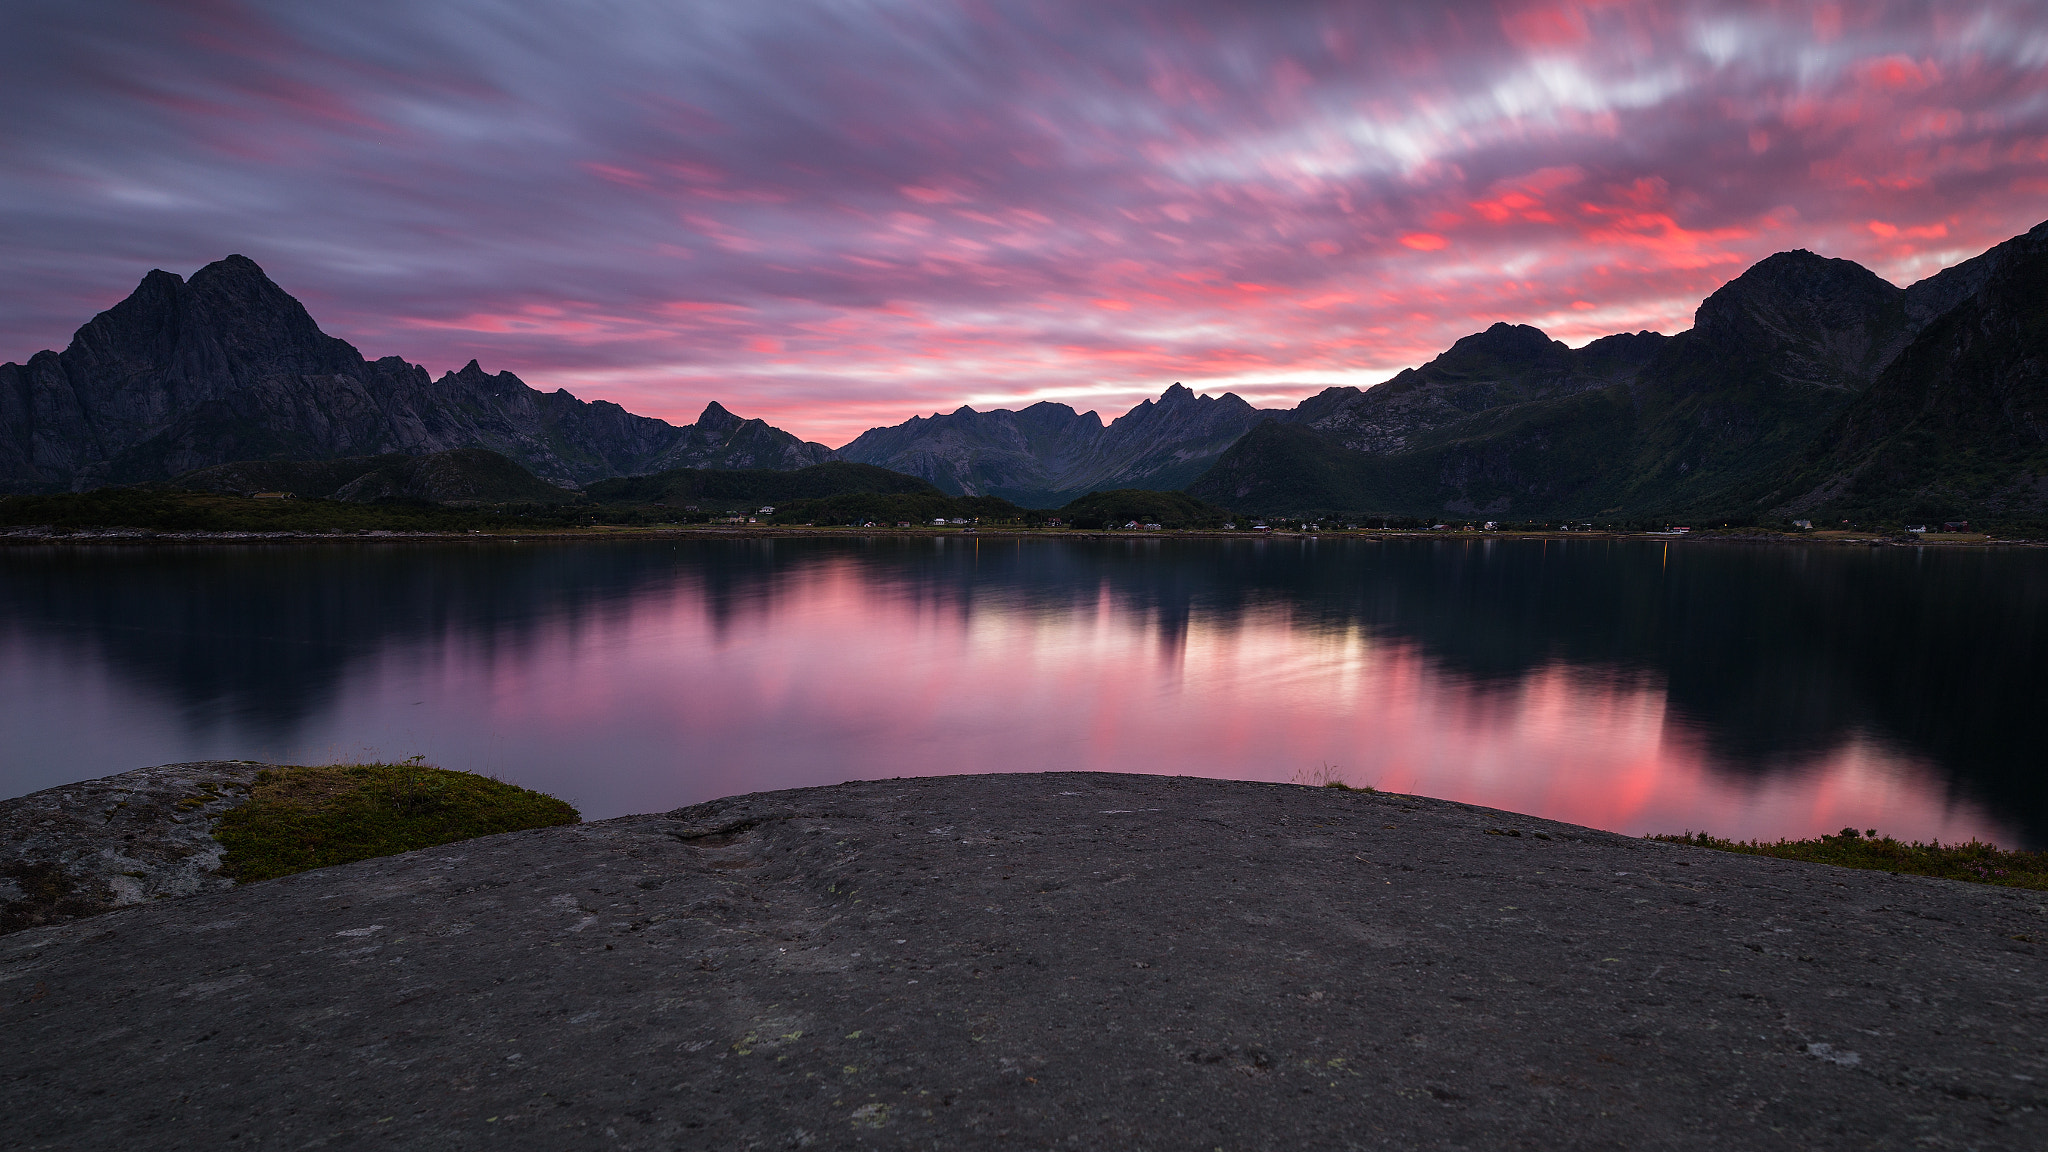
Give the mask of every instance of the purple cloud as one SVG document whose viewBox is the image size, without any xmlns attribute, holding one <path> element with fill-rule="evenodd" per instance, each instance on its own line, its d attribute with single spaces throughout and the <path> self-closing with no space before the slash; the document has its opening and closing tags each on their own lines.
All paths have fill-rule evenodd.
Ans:
<svg viewBox="0 0 2048 1152">
<path fill-rule="evenodd" d="M 1721 4 L 1313 4 L 818 2 L 778 5 L 79 2 L 18 5 L 0 42 L 0 219 L 10 275 L 0 290 L 0 358 L 55 345 L 155 265 L 184 273 L 233 250 L 253 256 L 338 336 L 442 370 L 469 360 L 685 422 L 710 398 L 831 444 L 914 413 L 1055 399 L 1113 414 L 1171 381 L 1283 403 L 1329 383 L 1377 380 L 1496 320 L 1534 323 L 1571 342 L 1626 328 L 1682 329 L 1698 299 L 1766 253 L 1795 246 L 1852 258 L 1907 283 L 2039 222 L 2048 193 L 2048 34 L 2033 3 Z"/>
</svg>

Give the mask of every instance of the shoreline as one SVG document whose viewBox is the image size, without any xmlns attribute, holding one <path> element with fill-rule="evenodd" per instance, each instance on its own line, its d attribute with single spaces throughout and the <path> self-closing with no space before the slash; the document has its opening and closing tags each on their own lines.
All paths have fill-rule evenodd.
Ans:
<svg viewBox="0 0 2048 1152">
<path fill-rule="evenodd" d="M 366 1139 L 445 1148 L 848 1146 L 1475 1147 L 1919 1148 L 1928 1136 L 1986 1150 L 2048 1144 L 2047 895 L 2036 892 L 1718 853 L 1424 797 L 1189 778 L 1049 773 L 886 780 L 731 797 L 674 811 L 495 836 L 139 906 L 0 937 L 0 1091 L 22 1148 L 207 1147 L 233 1132 L 261 1147 Z"/>
<path fill-rule="evenodd" d="M 1875 533 L 1829 532 L 1798 536 L 1733 529 L 1685 533 L 1600 531 L 1507 532 L 1371 529 L 1318 531 L 1171 529 L 1154 530 L 985 528 L 968 531 L 956 528 L 859 528 L 847 526 L 694 525 L 670 527 L 612 527 L 448 532 L 373 530 L 342 532 L 163 531 L 139 529 L 62 529 L 34 526 L 0 529 L 0 545 L 320 544 L 400 542 L 508 542 L 706 539 L 835 539 L 1172 540 L 1239 541 L 1269 539 L 1318 540 L 1420 540 L 1551 541 L 1624 540 L 1777 544 L 1812 547 L 1975 548 L 2048 548 L 2048 541 L 2025 539 L 2004 540 L 1973 534 L 1937 534 L 1937 539 L 1903 539 Z"/>
</svg>

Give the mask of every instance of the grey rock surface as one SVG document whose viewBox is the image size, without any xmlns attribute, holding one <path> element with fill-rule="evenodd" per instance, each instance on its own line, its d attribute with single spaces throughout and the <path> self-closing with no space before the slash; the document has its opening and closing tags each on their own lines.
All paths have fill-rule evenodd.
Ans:
<svg viewBox="0 0 2048 1152">
<path fill-rule="evenodd" d="M 0 933 L 71 920 L 147 901 L 231 888 L 233 883 L 217 874 L 223 850 L 211 831 L 221 815 L 248 799 L 248 788 L 265 764 L 241 761 L 203 761 L 157 766 L 43 790 L 0 802 Z"/>
<path fill-rule="evenodd" d="M 732 798 L 670 813 L 500 836 L 139 907 L 0 939 L 0 1116 L 14 1148 L 1393 1148 L 2037 1149 L 2048 1146 L 2048 1001 L 2036 939 L 2048 931 L 2042 894 L 1726 855 L 1407 796 L 1163 777 L 1050 774 L 881 781 Z"/>
</svg>

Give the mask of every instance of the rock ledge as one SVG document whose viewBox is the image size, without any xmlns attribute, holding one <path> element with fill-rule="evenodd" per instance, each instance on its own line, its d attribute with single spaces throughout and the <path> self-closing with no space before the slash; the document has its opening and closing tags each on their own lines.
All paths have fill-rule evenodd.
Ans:
<svg viewBox="0 0 2048 1152">
<path fill-rule="evenodd" d="M 2048 919 L 2039 893 L 1714 853 L 1416 797 L 1165 777 L 1049 773 L 882 781 L 731 798 L 670 813 L 509 834 L 134 907 L 0 938 L 0 1105 L 10 1146 L 31 1149 L 375 1146 L 435 1148 L 1448 1148 L 2037 1149 L 2048 1146 Z"/>
</svg>

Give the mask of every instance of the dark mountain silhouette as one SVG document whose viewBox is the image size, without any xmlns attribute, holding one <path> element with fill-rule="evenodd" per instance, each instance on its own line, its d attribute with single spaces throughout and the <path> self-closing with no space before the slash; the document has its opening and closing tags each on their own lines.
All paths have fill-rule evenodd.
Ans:
<svg viewBox="0 0 2048 1152">
<path fill-rule="evenodd" d="M 335 499 L 347 502 L 412 501 L 452 504 L 556 504 L 581 500 L 579 494 L 543 481 L 507 457 L 486 449 L 468 448 L 416 456 L 400 454 L 312 461 L 270 460 L 235 462 L 193 471 L 161 485 L 169 489 L 253 495 L 260 492 L 287 493 L 294 497 Z"/>
<path fill-rule="evenodd" d="M 1961 281 L 1973 290 L 1927 324 L 1878 377 L 1797 460 L 1758 481 L 1748 505 L 1780 516 L 1946 519 L 1974 516 L 2038 516 L 2048 511 L 2048 223 L 2000 247 Z"/>
<path fill-rule="evenodd" d="M 469 366 L 438 379 L 394 356 L 368 363 L 348 343 L 324 335 L 303 308 L 242 256 L 207 265 L 188 282 L 160 271 L 80 330 L 67 349 L 0 366 L 0 491 L 47 491 L 161 479 L 228 462 L 337 459 L 489 448 L 559 487 L 676 470 L 803 469 L 835 457 L 914 476 L 951 495 L 985 495 L 1048 509 L 1094 491 L 1172 488 L 1241 512 L 1339 511 L 1525 518 L 1702 515 L 2048 516 L 2048 408 L 2043 402 L 2045 225 L 1903 290 L 1854 263 L 1797 250 L 1767 257 L 1702 301 L 1688 332 L 1613 335 L 1573 350 L 1529 326 L 1497 324 L 1377 387 L 1328 389 L 1288 411 L 1257 410 L 1235 395 L 1199 396 L 1178 383 L 1109 423 L 1055 402 L 983 413 L 967 408 L 868 431 L 836 453 L 711 403 L 694 425 L 679 427 Z"/>
<path fill-rule="evenodd" d="M 564 390 L 541 393 L 507 372 L 488 374 L 475 362 L 438 380 L 396 356 L 368 362 L 347 342 L 325 335 L 302 306 L 245 257 L 231 256 L 200 269 L 189 282 L 163 270 L 151 271 L 129 297 L 81 327 L 65 352 L 40 352 L 23 364 L 0 364 L 0 491 L 50 491 L 165 479 L 211 465 L 259 459 L 318 459 L 488 448 L 560 486 L 675 467 L 802 467 L 829 459 L 829 450 L 711 404 L 696 424 L 680 428 L 606 402 L 583 402 Z"/>
<path fill-rule="evenodd" d="M 1144 401 L 1105 427 L 1094 413 L 1079 414 L 1066 405 L 1044 402 L 1016 411 L 977 412 L 970 407 L 867 432 L 837 451 L 843 459 L 873 464 L 920 477 L 952 495 L 995 495 L 1032 508 L 1053 508 L 1090 491 L 1127 488 L 1180 489 L 1196 479 L 1244 432 L 1270 413 L 1255 409 L 1234 394 L 1200 396 L 1176 382 L 1157 399 Z"/>
<path fill-rule="evenodd" d="M 1902 462 L 1912 459 L 1914 481 L 1960 515 L 1972 507 L 2039 515 L 2044 507 L 2037 399 L 2043 337 L 2033 267 L 2043 243 L 2039 229 L 1904 290 L 1853 263 L 1798 251 L 1769 256 L 1702 302 L 1692 329 L 1667 339 L 1650 333 L 1608 337 L 1573 351 L 1528 327 L 1500 325 L 1463 340 L 1435 360 L 1372 389 L 1330 389 L 1245 435 L 1188 491 L 1206 500 L 1257 512 L 1312 509 L 1527 517 L 1641 515 L 1820 507 L 1835 499 L 1853 474 L 1868 499 L 1890 500 L 1909 481 Z"/>
</svg>

